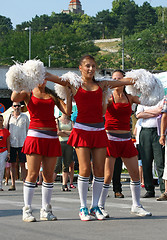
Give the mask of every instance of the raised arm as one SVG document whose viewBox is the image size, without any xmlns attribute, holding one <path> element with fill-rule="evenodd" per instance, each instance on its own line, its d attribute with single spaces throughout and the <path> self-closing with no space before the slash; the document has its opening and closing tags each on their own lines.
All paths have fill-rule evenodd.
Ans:
<svg viewBox="0 0 167 240">
<path fill-rule="evenodd" d="M 27 104 L 30 98 L 30 93 L 28 93 L 24 91 L 19 92 L 13 91 L 11 97 L 11 101 L 15 102 L 19 102 L 23 101 Z"/>
<path fill-rule="evenodd" d="M 60 107 L 59 105 L 60 111 L 61 111 L 68 116 L 70 116 L 72 111 L 72 94 L 71 90 L 68 86 L 64 87 L 66 88 L 67 97 L 67 101 L 66 105 L 62 99 L 60 102 Z"/>
<path fill-rule="evenodd" d="M 136 82 L 131 78 L 123 78 L 119 80 L 107 81 L 103 81 L 105 85 L 106 87 L 106 85 L 111 88 L 119 87 L 127 85 L 132 85 Z"/>
<path fill-rule="evenodd" d="M 65 81 L 61 81 L 61 78 L 56 75 L 52 74 L 48 72 L 46 72 L 45 76 L 45 80 L 50 81 L 54 83 L 61 84 L 59 85 L 66 86 L 67 84 L 67 82 Z"/>
</svg>

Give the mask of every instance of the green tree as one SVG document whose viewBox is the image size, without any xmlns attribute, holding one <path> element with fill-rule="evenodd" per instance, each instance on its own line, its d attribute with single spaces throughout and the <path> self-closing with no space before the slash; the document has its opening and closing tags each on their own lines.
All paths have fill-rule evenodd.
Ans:
<svg viewBox="0 0 167 240">
<path fill-rule="evenodd" d="M 106 38 L 110 38 L 112 34 L 116 28 L 117 24 L 115 16 L 111 14 L 112 13 L 108 10 L 104 10 L 102 11 L 97 13 L 95 19 L 96 28 L 98 29 L 100 33 L 99 37 L 104 39 Z"/>
<path fill-rule="evenodd" d="M 136 24 L 136 18 L 138 7 L 135 3 L 134 1 L 130 0 L 114 0 L 112 3 L 112 14 L 116 16 L 114 17 L 117 17 L 118 24 L 117 26 L 116 33 L 120 35 L 120 34 L 122 35 L 123 28 L 126 34 L 127 35 L 131 34 L 134 32 L 134 28 Z"/>
<path fill-rule="evenodd" d="M 156 70 L 167 71 L 167 54 L 165 54 L 165 55 L 156 59 L 157 65 Z"/>
<path fill-rule="evenodd" d="M 8 18 L 4 16 L 1 16 L 0 14 L 0 36 L 1 36 L 8 33 L 9 31 L 13 29 L 12 23 L 10 18 Z"/>
<path fill-rule="evenodd" d="M 136 68 L 143 68 L 152 70 L 156 68 L 157 64 L 156 59 L 161 56 L 162 56 L 166 53 L 167 45 L 165 40 L 166 36 L 166 32 L 165 29 L 154 27 L 148 28 L 139 33 L 136 33 L 128 38 L 125 38 L 125 43 L 124 47 L 125 55 L 125 67 L 126 69 L 131 68 L 135 69 Z"/>
<path fill-rule="evenodd" d="M 138 32 L 150 27 L 151 25 L 155 25 L 158 21 L 158 17 L 155 9 L 152 7 L 151 6 L 148 2 L 144 2 L 142 6 L 138 8 L 138 14 L 136 16 L 136 20 L 137 20 L 135 28 L 135 31 L 139 31 Z"/>
</svg>

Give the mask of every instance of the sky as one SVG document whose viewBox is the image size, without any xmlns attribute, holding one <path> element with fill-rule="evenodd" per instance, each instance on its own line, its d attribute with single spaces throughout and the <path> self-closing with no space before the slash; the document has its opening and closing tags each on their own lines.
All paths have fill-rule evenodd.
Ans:
<svg viewBox="0 0 167 240">
<path fill-rule="evenodd" d="M 67 10 L 70 0 L 16 0 L 0 0 L 0 15 L 5 17 L 10 18 L 14 28 L 15 28 L 16 25 L 26 21 L 31 21 L 36 15 L 40 16 L 41 15 L 46 14 L 50 16 L 52 12 L 59 13 L 63 10 Z M 87 15 L 92 16 L 96 16 L 97 13 L 103 10 L 112 9 L 112 1 L 110 0 L 80 0 L 83 9 Z M 167 7 L 167 0 L 147 0 L 150 4 L 154 7 L 158 6 Z M 146 0 L 135 0 L 135 3 L 140 6 L 146 1 Z"/>
</svg>

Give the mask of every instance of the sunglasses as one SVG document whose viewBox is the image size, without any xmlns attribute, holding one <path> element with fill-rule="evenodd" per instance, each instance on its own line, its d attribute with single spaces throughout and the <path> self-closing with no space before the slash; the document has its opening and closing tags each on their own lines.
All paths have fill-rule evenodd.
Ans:
<svg viewBox="0 0 167 240">
<path fill-rule="evenodd" d="M 13 107 L 21 107 L 21 105 L 13 105 Z"/>
</svg>

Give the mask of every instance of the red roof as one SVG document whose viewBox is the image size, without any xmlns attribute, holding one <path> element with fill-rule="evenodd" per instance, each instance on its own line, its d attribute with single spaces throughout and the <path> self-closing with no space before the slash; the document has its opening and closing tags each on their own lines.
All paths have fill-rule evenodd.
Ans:
<svg viewBox="0 0 167 240">
<path fill-rule="evenodd" d="M 79 0 L 71 0 L 70 3 L 76 3 L 77 5 L 77 3 L 81 4 Z"/>
</svg>

